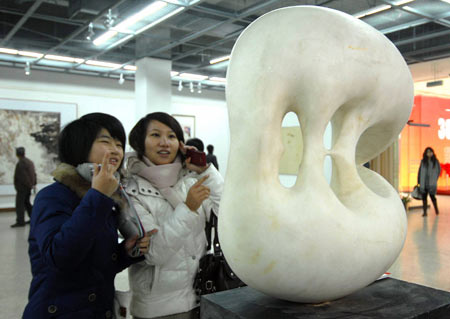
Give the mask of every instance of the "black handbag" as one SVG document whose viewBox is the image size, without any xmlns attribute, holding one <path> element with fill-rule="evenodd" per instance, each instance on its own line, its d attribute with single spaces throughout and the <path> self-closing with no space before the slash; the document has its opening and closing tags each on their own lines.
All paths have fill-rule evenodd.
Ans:
<svg viewBox="0 0 450 319">
<path fill-rule="evenodd" d="M 208 253 L 200 259 L 198 271 L 194 281 L 194 288 L 198 296 L 204 295 L 212 293 L 236 288 L 246 286 L 246 284 L 241 281 L 232 270 L 226 261 L 221 249 L 218 237 L 217 224 L 217 216 L 211 211 L 210 221 L 206 223 L 205 230 L 207 238 L 207 251 L 209 251 L 211 247 L 211 238 L 212 228 L 214 228 L 214 248 L 212 253 Z"/>
<path fill-rule="evenodd" d="M 411 195 L 414 199 L 421 200 L 422 198 L 422 193 L 421 193 L 419 185 L 415 185 L 417 186 L 414 186 L 412 193 L 411 191 Z"/>
</svg>

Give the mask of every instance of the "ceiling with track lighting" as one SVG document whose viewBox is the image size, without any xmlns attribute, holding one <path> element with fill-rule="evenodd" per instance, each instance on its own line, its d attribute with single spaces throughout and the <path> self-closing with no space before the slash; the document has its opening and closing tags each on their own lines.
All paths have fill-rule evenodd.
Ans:
<svg viewBox="0 0 450 319">
<path fill-rule="evenodd" d="M 122 81 L 134 79 L 136 61 L 145 57 L 171 60 L 173 85 L 178 86 L 182 83 L 199 82 L 203 88 L 220 90 L 224 89 L 229 54 L 238 36 L 247 26 L 261 15 L 278 8 L 296 5 L 313 5 L 336 9 L 357 17 L 380 31 L 394 43 L 409 64 L 430 61 L 450 57 L 450 0 L 253 0 L 53 0 L 1 0 L 0 5 L 0 66 L 22 68 L 29 73 L 34 69 L 111 78 Z"/>
</svg>

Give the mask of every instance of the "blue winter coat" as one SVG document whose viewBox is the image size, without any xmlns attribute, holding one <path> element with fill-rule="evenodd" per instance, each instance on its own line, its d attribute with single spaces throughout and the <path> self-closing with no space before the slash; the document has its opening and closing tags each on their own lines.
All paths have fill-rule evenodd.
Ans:
<svg viewBox="0 0 450 319">
<path fill-rule="evenodd" d="M 90 188 L 90 184 L 80 177 L 72 166 L 63 163 L 57 169 L 55 179 L 59 180 L 40 191 L 36 197 L 32 213 L 29 240 L 29 253 L 33 277 L 29 292 L 29 301 L 22 318 L 112 318 L 114 291 L 114 279 L 116 274 L 133 263 L 144 258 L 129 258 L 122 244 L 118 244 L 116 212 L 119 208 L 115 201 L 99 192 Z"/>
</svg>

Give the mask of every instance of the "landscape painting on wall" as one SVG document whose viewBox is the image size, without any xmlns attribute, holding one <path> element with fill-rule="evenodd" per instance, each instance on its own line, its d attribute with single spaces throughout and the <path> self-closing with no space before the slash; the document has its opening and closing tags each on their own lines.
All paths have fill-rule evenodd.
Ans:
<svg viewBox="0 0 450 319">
<path fill-rule="evenodd" d="M 0 109 L 0 122 L 5 124 L 4 129 L 0 131 L 0 160 L 2 164 L 0 168 L 0 185 L 11 184 L 13 180 L 14 171 L 17 160 L 15 153 L 15 148 L 21 146 L 25 148 L 27 157 L 31 159 L 34 163 L 38 179 L 38 183 L 48 183 L 52 181 L 51 174 L 55 167 L 57 155 L 57 139 L 60 128 L 60 114 L 51 112 L 22 111 L 16 110 Z"/>
<path fill-rule="evenodd" d="M 20 146 L 25 148 L 26 157 L 32 160 L 35 166 L 38 184 L 47 184 L 53 181 L 51 173 L 55 168 L 57 164 L 57 139 L 62 126 L 68 122 L 76 118 L 76 104 L 60 104 L 48 102 L 27 101 L 0 99 L 0 123 L 2 123 L 2 130 L 0 130 L 0 169 L 0 194 L 10 194 L 13 186 L 13 179 L 17 158 L 15 154 L 15 149 Z"/>
</svg>

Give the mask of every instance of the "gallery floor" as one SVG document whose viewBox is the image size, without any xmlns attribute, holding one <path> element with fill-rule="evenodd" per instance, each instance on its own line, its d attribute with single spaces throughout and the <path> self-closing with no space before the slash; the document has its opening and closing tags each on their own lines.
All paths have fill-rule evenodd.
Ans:
<svg viewBox="0 0 450 319">
<path fill-rule="evenodd" d="M 400 279 L 443 290 L 450 291 L 450 196 L 438 196 L 438 202 L 441 214 L 436 216 L 433 208 L 429 209 L 428 217 L 424 218 L 420 208 L 409 210 L 408 215 L 408 234 L 403 250 L 395 263 L 389 270 L 394 278 Z M 15 221 L 15 212 L 2 212 L 0 216 L 0 265 L 0 319 L 20 318 L 24 307 L 27 302 L 27 294 L 31 278 L 30 267 L 27 251 L 28 247 L 27 241 L 29 226 L 21 228 L 9 228 Z M 421 204 L 416 201 L 413 205 Z M 123 282 L 118 285 L 123 287 Z M 123 275 L 118 277 L 123 278 Z"/>
</svg>

